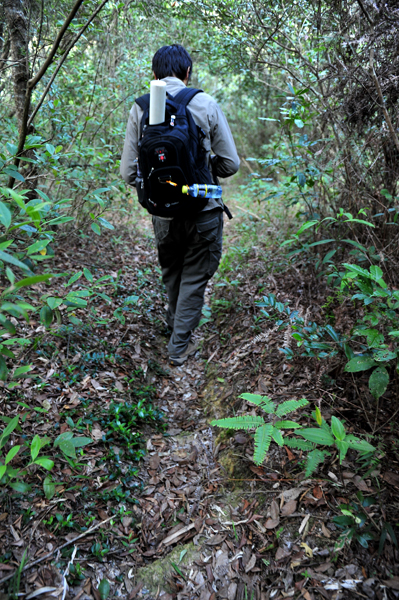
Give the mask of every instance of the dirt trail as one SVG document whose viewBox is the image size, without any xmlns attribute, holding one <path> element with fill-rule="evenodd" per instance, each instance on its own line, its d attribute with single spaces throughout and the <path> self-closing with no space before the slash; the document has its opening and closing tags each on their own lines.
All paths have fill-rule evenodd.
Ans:
<svg viewBox="0 0 399 600">
<path fill-rule="evenodd" d="M 153 244 L 136 230 L 121 227 L 114 238 L 102 238 L 101 258 L 92 240 L 78 240 L 72 257 L 66 248 L 58 260 L 64 271 L 69 260 L 74 269 L 89 265 L 97 275 L 112 274 L 114 281 L 110 302 L 98 306 L 98 314 L 106 321 L 95 328 L 60 329 L 55 346 L 50 335 L 45 335 L 29 358 L 47 383 L 39 395 L 28 383 L 23 387 L 25 401 L 49 407 L 46 421 L 35 422 L 29 412 L 26 426 L 51 435 L 51 426 L 67 431 L 81 420 L 96 444 L 87 448 L 77 471 L 61 460 L 56 466 L 57 495 L 48 503 L 40 494 L 29 503 L 18 498 L 12 506 L 5 506 L 1 532 L 4 551 L 12 547 L 12 565 L 18 564 L 26 546 L 31 561 L 53 549 L 56 567 L 50 567 L 51 559 L 28 571 L 21 587 L 26 593 L 54 585 L 72 555 L 54 552 L 66 540 L 72 540 L 85 528 L 117 515 L 112 521 L 77 543 L 79 572 L 70 583 L 67 598 L 100 599 L 99 582 L 105 577 L 111 585 L 110 597 L 147 599 L 259 600 L 295 598 L 335 600 L 354 597 L 395 598 L 399 559 L 397 549 L 387 542 L 382 557 L 377 556 L 378 541 L 367 550 L 353 544 L 338 555 L 333 548 L 340 532 L 332 518 L 340 513 L 339 504 L 353 502 L 359 490 L 376 501 L 366 512 L 378 524 L 388 496 L 378 495 L 376 476 L 361 479 L 351 458 L 340 467 L 333 456 L 311 479 L 304 479 L 302 453 L 273 445 L 261 468 L 252 464 L 253 437 L 245 432 L 223 433 L 209 425 L 212 419 L 257 411 L 239 397 L 243 391 L 270 395 L 276 403 L 305 396 L 316 404 L 322 400 L 323 417 L 332 412 L 320 383 L 320 374 L 302 362 L 289 364 L 278 350 L 285 338 L 272 321 L 265 321 L 254 331 L 255 318 L 260 311 L 255 304 L 264 287 L 287 298 L 297 298 L 298 283 L 286 274 L 270 271 L 270 249 L 262 245 L 235 253 L 221 271 L 224 278 L 208 290 L 206 303 L 212 307 L 212 318 L 194 334 L 200 339 L 199 352 L 181 368 L 168 366 L 166 348 L 168 337 L 163 318 L 166 299 L 162 291 Z M 126 439 L 116 427 L 115 407 L 126 407 L 125 424 L 141 397 L 164 413 L 165 430 L 135 423 L 132 431 L 145 433 L 147 454 L 135 464 L 126 455 Z M 52 520 L 58 510 L 63 520 L 70 513 L 76 530 L 70 531 Z M 236 226 L 227 227 L 226 253 L 241 235 Z M 9 411 L 19 410 L 14 398 L 8 398 Z M 123 308 L 124 322 L 111 316 Z M 295 417 L 306 423 L 310 410 Z M 158 423 L 157 413 L 149 412 L 147 417 Z M 135 496 L 138 503 L 130 504 L 129 493 Z M 10 569 L 0 565 L 3 578 Z M 44 590 L 37 597 L 48 598 Z M 39 324 L 31 323 L 32 333 Z"/>
</svg>

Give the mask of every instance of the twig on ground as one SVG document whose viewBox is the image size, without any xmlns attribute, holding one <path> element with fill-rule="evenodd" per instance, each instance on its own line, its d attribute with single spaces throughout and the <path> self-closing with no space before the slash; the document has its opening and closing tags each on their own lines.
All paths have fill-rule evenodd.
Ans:
<svg viewBox="0 0 399 600">
<path fill-rule="evenodd" d="M 36 565 L 51 557 L 55 552 L 60 551 L 66 547 L 77 542 L 79 540 L 91 533 L 98 528 L 108 522 L 116 516 L 112 514 L 112 516 L 92 527 L 75 538 L 56 548 L 44 556 L 24 566 L 20 573 L 26 570 L 31 568 Z M 13 577 L 15 572 L 0 580 L 0 585 L 4 583 Z"/>
</svg>

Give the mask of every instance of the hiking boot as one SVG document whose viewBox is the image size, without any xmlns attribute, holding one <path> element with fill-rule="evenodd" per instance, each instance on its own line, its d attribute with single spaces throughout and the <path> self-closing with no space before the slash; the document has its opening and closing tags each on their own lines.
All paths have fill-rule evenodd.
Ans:
<svg viewBox="0 0 399 600">
<path fill-rule="evenodd" d="M 170 364 L 174 366 L 181 366 L 190 356 L 194 355 L 197 350 L 197 344 L 194 342 L 189 342 L 189 343 L 185 351 L 178 357 L 170 357 Z"/>
</svg>

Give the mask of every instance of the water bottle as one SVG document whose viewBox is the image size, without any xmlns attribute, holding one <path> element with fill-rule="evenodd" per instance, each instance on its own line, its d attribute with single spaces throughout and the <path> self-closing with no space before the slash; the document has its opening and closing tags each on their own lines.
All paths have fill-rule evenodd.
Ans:
<svg viewBox="0 0 399 600">
<path fill-rule="evenodd" d="M 182 194 L 187 194 L 193 197 L 216 198 L 222 198 L 222 187 L 218 185 L 208 184 L 194 184 L 190 186 L 182 186 Z"/>
</svg>

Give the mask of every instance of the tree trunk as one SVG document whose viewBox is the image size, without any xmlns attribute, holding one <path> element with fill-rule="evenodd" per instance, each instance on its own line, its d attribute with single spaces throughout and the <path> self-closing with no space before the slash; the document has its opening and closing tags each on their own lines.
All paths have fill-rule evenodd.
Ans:
<svg viewBox="0 0 399 600">
<path fill-rule="evenodd" d="M 10 57 L 13 63 L 12 71 L 12 75 L 19 130 L 24 127 L 24 108 L 26 110 L 25 102 L 26 98 L 27 86 L 29 78 L 28 30 L 28 25 L 22 0 L 4 0 L 4 8 L 5 20 L 7 24 L 10 44 Z"/>
</svg>

